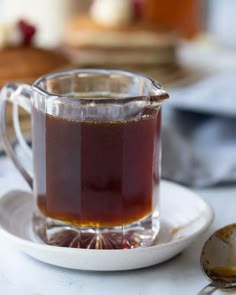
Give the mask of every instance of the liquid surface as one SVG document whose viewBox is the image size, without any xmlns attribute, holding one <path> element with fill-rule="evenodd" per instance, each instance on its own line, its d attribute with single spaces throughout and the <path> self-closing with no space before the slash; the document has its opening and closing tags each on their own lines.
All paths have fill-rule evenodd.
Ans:
<svg viewBox="0 0 236 295">
<path fill-rule="evenodd" d="M 45 215 L 74 225 L 87 226 L 117 226 L 130 224 L 151 214 L 157 203 L 158 196 L 152 192 L 159 186 L 159 169 L 153 167 L 159 167 L 159 149 L 154 147 L 159 147 L 159 136 L 160 128 L 156 116 L 135 121 L 119 122 L 82 122 L 63 119 L 49 115 L 33 109 L 33 122 L 34 168 L 36 177 L 35 190 L 39 209 Z"/>
<path fill-rule="evenodd" d="M 224 278 L 236 278 L 236 267 L 230 266 L 226 267 L 224 266 L 220 266 L 216 267 L 209 269 L 209 273 L 211 276 L 212 277 L 218 277 L 223 279 Z"/>
</svg>

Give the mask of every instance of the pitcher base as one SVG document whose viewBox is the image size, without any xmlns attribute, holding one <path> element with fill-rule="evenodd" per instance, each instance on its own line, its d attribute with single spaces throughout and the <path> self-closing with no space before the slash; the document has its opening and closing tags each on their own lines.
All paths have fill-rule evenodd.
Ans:
<svg viewBox="0 0 236 295">
<path fill-rule="evenodd" d="M 157 213 L 149 216 L 142 220 L 127 226 L 105 227 L 78 227 L 68 224 L 66 224 L 60 221 L 45 217 L 41 215 L 34 215 L 33 220 L 34 232 L 47 244 L 55 246 L 89 249 L 130 249 L 140 247 L 149 247 L 157 237 L 160 227 L 159 216 Z"/>
</svg>

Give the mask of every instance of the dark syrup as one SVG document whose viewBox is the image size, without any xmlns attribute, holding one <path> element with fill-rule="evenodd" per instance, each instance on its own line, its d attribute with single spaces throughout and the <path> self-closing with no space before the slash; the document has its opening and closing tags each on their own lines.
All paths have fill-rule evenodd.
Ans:
<svg viewBox="0 0 236 295">
<path fill-rule="evenodd" d="M 153 194 L 154 187 L 159 184 L 158 165 L 159 158 L 155 153 L 154 149 L 160 138 L 159 118 L 155 116 L 134 121 L 118 122 L 84 122 L 59 118 L 39 111 L 33 108 L 33 132 L 35 183 L 35 192 L 37 196 L 37 203 L 40 210 L 45 216 L 79 226 L 93 226 L 106 227 L 131 224 L 151 214 L 156 205 L 157 195 Z"/>
</svg>

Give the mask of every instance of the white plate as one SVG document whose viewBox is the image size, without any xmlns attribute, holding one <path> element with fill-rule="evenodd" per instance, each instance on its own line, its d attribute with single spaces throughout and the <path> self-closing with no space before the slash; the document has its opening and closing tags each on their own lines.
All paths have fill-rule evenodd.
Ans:
<svg viewBox="0 0 236 295">
<path fill-rule="evenodd" d="M 213 220 L 213 212 L 206 202 L 197 195 L 184 187 L 166 181 L 162 181 L 161 186 L 161 229 L 159 237 L 153 246 L 145 248 L 139 248 L 127 250 L 94 250 L 67 248 L 58 247 L 42 244 L 35 236 L 32 230 L 31 218 L 32 214 L 33 198 L 30 193 L 19 191 L 12 191 L 3 196 L 0 200 L 0 222 L 1 228 L 0 233 L 4 238 L 9 240 L 17 246 L 21 250 L 31 256 L 41 261 L 51 264 L 72 269 L 104 271 L 113 271 L 135 269 L 149 266 L 163 262 L 173 257 L 182 251 L 204 231 L 206 230 Z"/>
</svg>

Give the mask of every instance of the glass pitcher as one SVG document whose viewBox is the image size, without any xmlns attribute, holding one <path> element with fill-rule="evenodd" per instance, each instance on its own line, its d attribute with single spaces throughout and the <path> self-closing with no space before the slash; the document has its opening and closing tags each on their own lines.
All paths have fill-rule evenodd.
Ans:
<svg viewBox="0 0 236 295">
<path fill-rule="evenodd" d="M 83 69 L 52 74 L 40 78 L 31 86 L 11 83 L 2 88 L 0 103 L 1 118 L 0 127 L 1 138 L 6 151 L 33 191 L 35 202 L 34 212 L 32 212 L 33 228 L 36 234 L 47 244 L 67 247 L 99 249 L 126 249 L 150 245 L 157 236 L 160 227 L 159 216 L 160 156 L 160 109 L 162 102 L 168 98 L 168 94 L 162 89 L 158 83 L 144 76 L 124 71 Z M 13 118 L 17 139 L 33 161 L 33 173 L 29 172 L 18 159 L 7 137 L 5 115 L 7 102 L 13 103 Z M 31 114 L 32 124 L 32 151 L 28 148 L 20 131 L 19 122 L 17 115 L 18 105 Z"/>
</svg>

